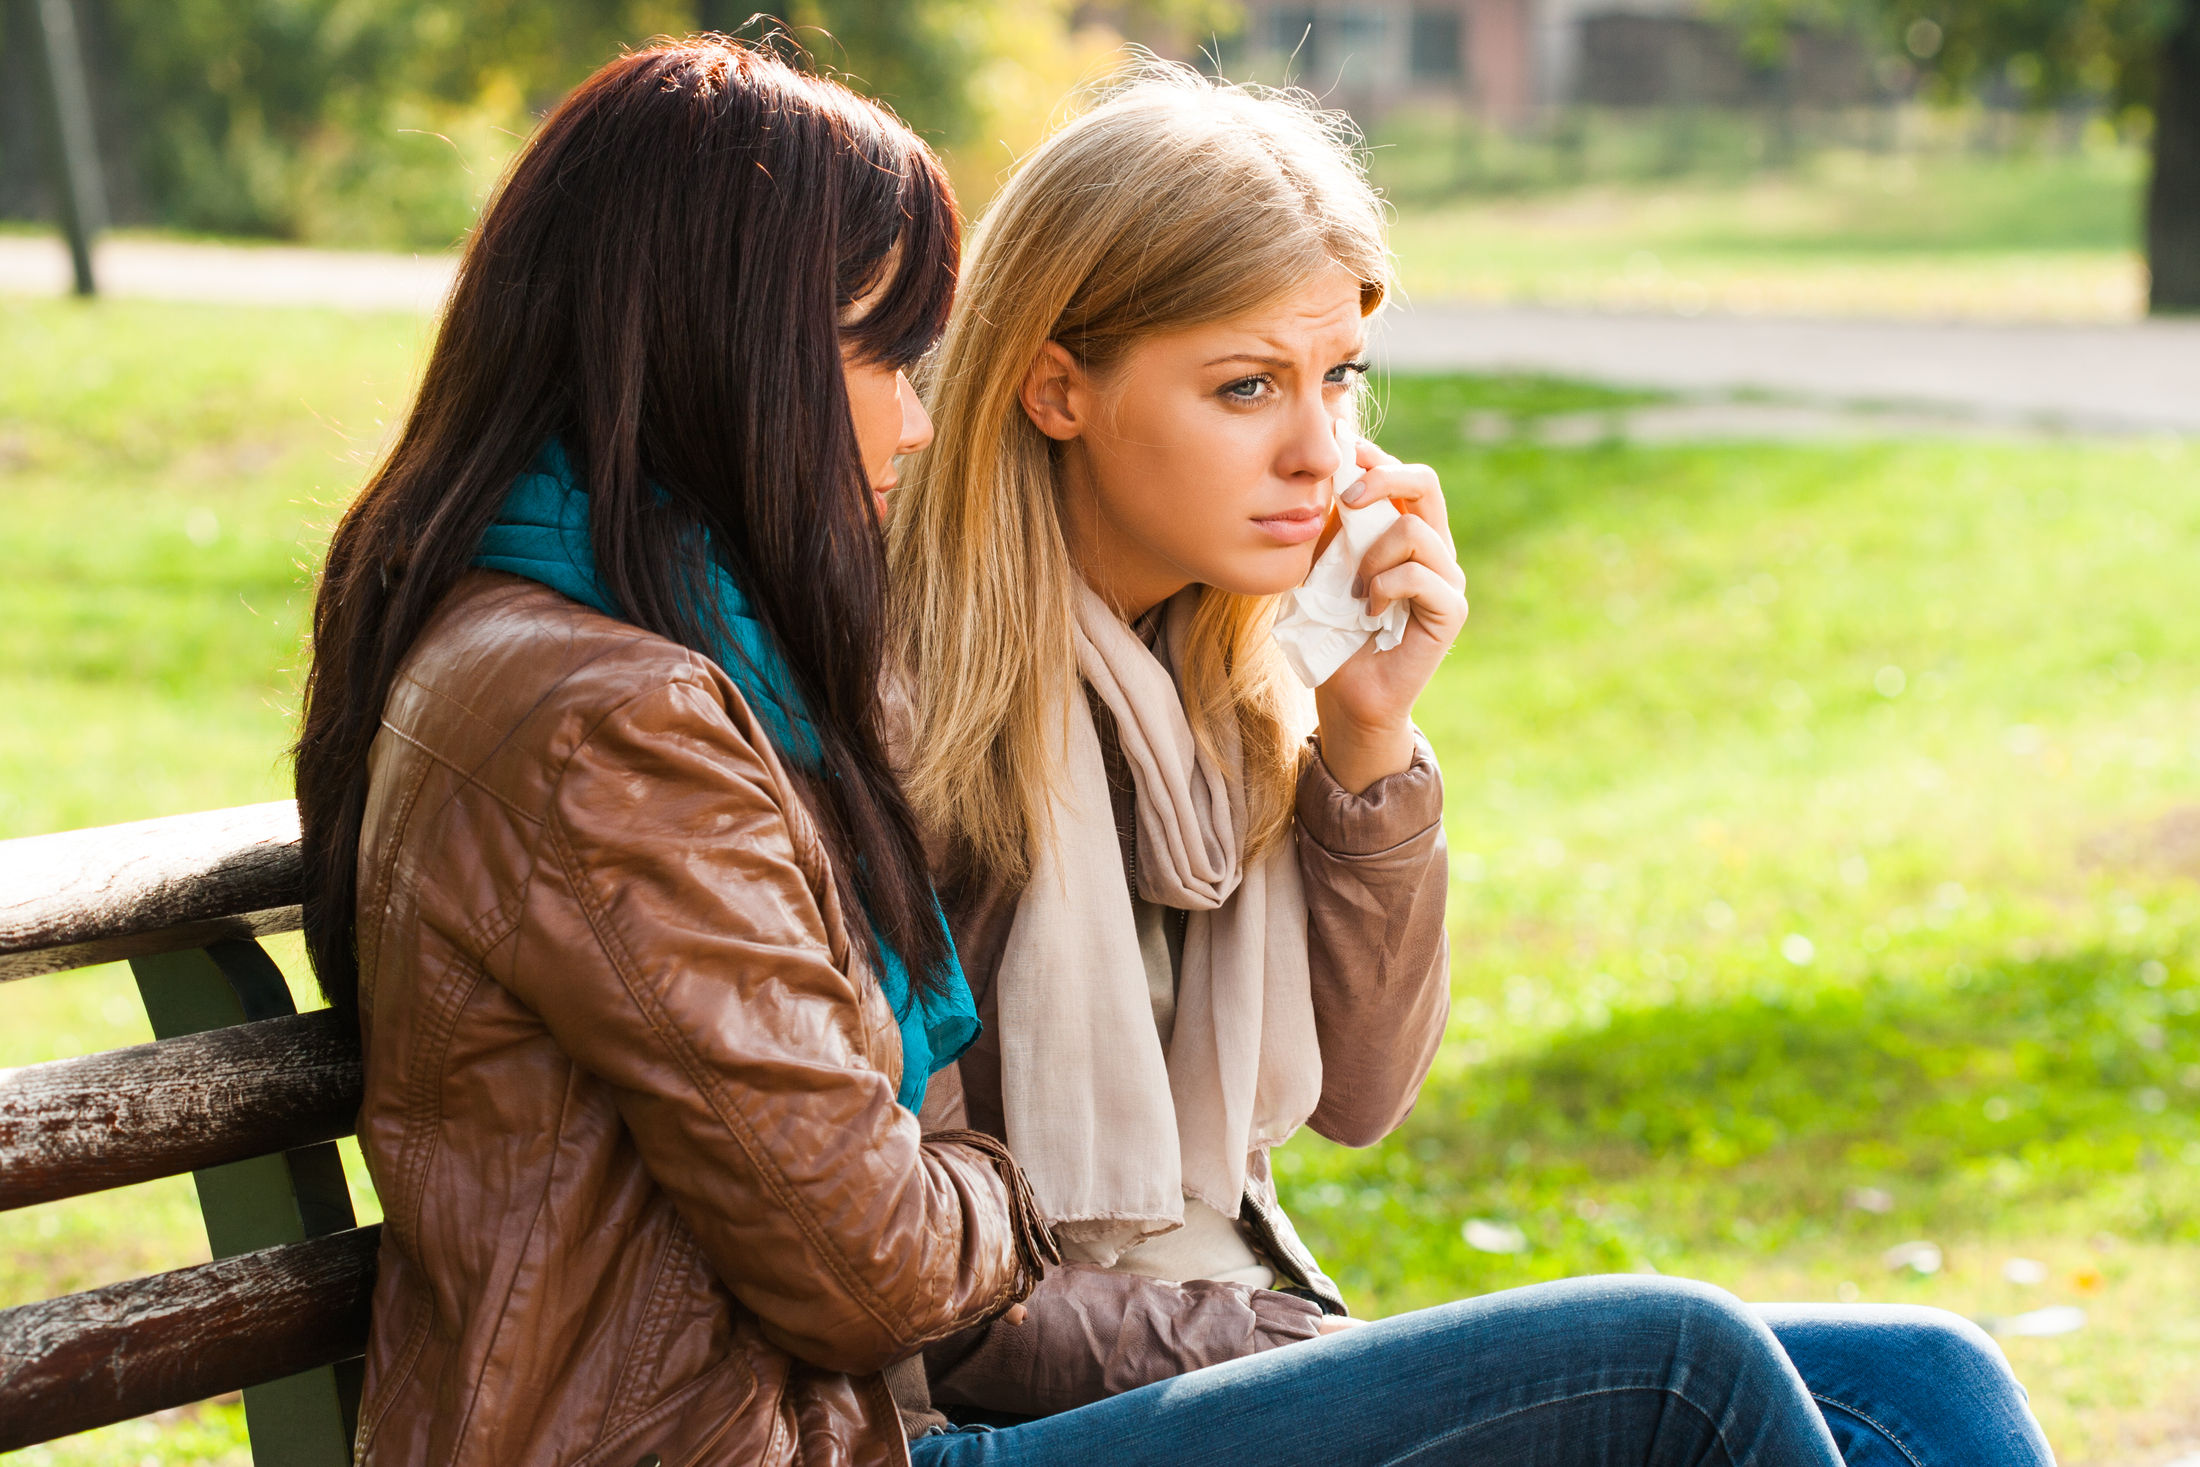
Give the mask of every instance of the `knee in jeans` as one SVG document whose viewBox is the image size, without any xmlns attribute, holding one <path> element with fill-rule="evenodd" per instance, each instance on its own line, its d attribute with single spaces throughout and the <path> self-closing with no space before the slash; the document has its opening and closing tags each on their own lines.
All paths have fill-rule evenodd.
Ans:
<svg viewBox="0 0 2200 1467">
<path fill-rule="evenodd" d="M 1906 1366 L 1917 1373 L 1946 1380 L 1982 1379 L 2007 1373 L 2006 1358 L 1997 1343 L 1975 1322 L 1951 1311 L 1925 1306 L 1899 1306 L 1899 1318 L 1903 1328 L 1902 1355 Z"/>
<path fill-rule="evenodd" d="M 1693 1280 L 1660 1277 L 1629 1279 L 1624 1308 L 1639 1323 L 1652 1324 L 1675 1337 L 1703 1341 L 1759 1341 L 1770 1337 L 1752 1312 L 1739 1298 L 1721 1287 Z"/>
<path fill-rule="evenodd" d="M 1754 1325 L 1747 1305 L 1731 1292 L 1716 1285 L 1693 1279 L 1661 1278 L 1647 1281 L 1658 1285 L 1672 1307 L 1685 1317 Z"/>
<path fill-rule="evenodd" d="M 1674 1281 L 1685 1286 L 1680 1300 L 1685 1321 L 1690 1328 L 1713 1331 L 1722 1337 L 1748 1336 L 1761 1339 L 1767 1333 L 1756 1316 L 1740 1298 L 1723 1288 L 1698 1281 Z"/>
</svg>

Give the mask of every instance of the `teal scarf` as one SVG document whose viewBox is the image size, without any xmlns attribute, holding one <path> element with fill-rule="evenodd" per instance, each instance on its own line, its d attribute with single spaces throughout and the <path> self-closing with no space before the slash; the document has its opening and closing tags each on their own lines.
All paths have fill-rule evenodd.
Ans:
<svg viewBox="0 0 2200 1467">
<path fill-rule="evenodd" d="M 589 529 L 589 500 L 561 445 L 552 439 L 514 483 L 472 564 L 529 578 L 608 616 L 623 618 L 597 575 Z M 720 646 L 716 660 L 740 690 L 784 759 L 813 774 L 821 769 L 823 749 L 779 649 L 736 582 L 713 559 L 707 573 L 730 645 Z M 930 1076 L 956 1060 L 981 1031 L 972 997 L 950 939 L 947 980 L 939 994 L 915 988 L 900 954 L 879 937 L 882 988 L 897 1017 L 905 1056 L 898 1101 L 913 1112 L 921 1108 Z"/>
</svg>

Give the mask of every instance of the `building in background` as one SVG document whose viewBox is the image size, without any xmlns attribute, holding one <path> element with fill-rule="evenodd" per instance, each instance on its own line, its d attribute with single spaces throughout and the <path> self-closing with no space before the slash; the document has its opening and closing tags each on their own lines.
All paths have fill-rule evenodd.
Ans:
<svg viewBox="0 0 2200 1467">
<path fill-rule="evenodd" d="M 1577 0 L 1331 0 L 1314 4 L 1252 0 L 1241 42 L 1252 74 L 1287 78 L 1358 113 L 1376 112 L 1409 100 L 1463 103 L 1495 123 L 1514 124 L 1528 120 L 1540 99 L 1533 11 Z"/>
<path fill-rule="evenodd" d="M 1497 126 L 1520 126 L 1551 108 L 1573 103 L 1613 107 L 1794 105 L 1843 106 L 1872 99 L 1871 74 L 1863 47 L 1851 36 L 1801 31 L 1791 37 L 1782 65 L 1753 60 L 1737 30 L 1702 16 L 1694 0 L 1276 0 L 1250 0 L 1238 49 L 1248 73 L 1267 79 L 1287 78 L 1363 116 L 1414 102 L 1461 105 Z"/>
</svg>

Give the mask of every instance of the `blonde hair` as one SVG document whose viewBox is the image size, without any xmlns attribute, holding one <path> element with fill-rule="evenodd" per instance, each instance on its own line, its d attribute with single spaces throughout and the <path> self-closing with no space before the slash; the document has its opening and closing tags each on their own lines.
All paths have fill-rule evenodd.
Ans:
<svg viewBox="0 0 2200 1467">
<path fill-rule="evenodd" d="M 937 433 L 896 495 L 889 533 L 893 634 L 913 683 L 913 723 L 904 786 L 921 821 L 977 872 L 1019 883 L 1028 876 L 1032 840 L 1047 833 L 1065 709 L 1080 689 L 1073 639 L 1075 571 L 1065 541 L 1053 445 L 1022 411 L 1019 388 L 1044 343 L 1056 341 L 1091 372 L 1105 372 L 1140 338 L 1258 310 L 1333 265 L 1360 279 L 1363 315 L 1378 308 L 1391 280 L 1381 204 L 1364 177 L 1351 124 L 1304 94 L 1231 85 L 1149 59 L 1021 162 L 974 231 L 948 331 L 924 375 Z M 1201 597 L 1180 675 L 1193 732 L 1211 756 L 1224 721 L 1235 717 L 1242 735 L 1254 852 L 1287 833 L 1303 750 L 1286 715 L 1304 698 L 1269 637 L 1275 599 L 1208 590 Z"/>
</svg>

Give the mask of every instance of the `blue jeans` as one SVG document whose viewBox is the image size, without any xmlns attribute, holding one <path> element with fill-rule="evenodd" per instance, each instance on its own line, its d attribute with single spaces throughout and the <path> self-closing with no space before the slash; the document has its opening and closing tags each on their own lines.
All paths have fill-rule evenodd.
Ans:
<svg viewBox="0 0 2200 1467">
<path fill-rule="evenodd" d="M 1553 1467 L 1611 1463 L 1640 1467 L 1842 1467 L 1953 1467 L 2052 1462 L 1997 1349 L 1971 1325 L 1936 1310 L 1800 1306 L 1754 1311 L 1723 1291 L 1687 1281 L 1617 1275 L 1532 1286 L 1433 1308 L 1197 1371 L 1075 1410 L 1004 1429 L 968 1428 L 911 1441 L 913 1467 L 1181 1467 L 1242 1461 L 1273 1467 L 1388 1467 L 1394 1464 Z"/>
<path fill-rule="evenodd" d="M 1938 1467 L 1956 1464 L 2052 1464 L 2053 1456 L 1999 1347 L 1973 1323 L 1947 1311 L 1916 1306 L 1792 1304 L 1754 1307 L 1798 1369 L 1850 1467 Z"/>
</svg>

